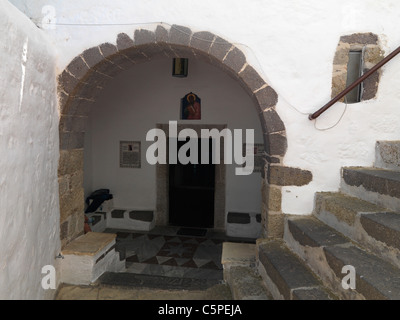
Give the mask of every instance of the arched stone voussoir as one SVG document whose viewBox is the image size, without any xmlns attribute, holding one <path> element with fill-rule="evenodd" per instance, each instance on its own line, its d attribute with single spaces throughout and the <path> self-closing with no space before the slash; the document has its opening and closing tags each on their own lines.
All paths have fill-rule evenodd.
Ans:
<svg viewBox="0 0 400 320">
<path fill-rule="evenodd" d="M 269 134 L 279 132 L 285 132 L 285 126 L 283 122 L 276 111 L 275 108 L 268 108 L 259 114 L 262 127 L 264 133 Z"/>
<path fill-rule="evenodd" d="M 251 65 L 247 64 L 243 70 L 239 73 L 239 78 L 248 90 L 250 90 L 251 94 L 253 94 L 259 90 L 266 85 L 266 83 L 262 77 L 259 74 Z"/>
<path fill-rule="evenodd" d="M 265 170 L 262 174 L 262 180 L 264 184 L 277 186 L 274 190 L 286 185 L 307 184 L 312 178 L 311 173 L 302 170 L 284 167 L 282 161 L 288 147 L 285 126 L 275 108 L 279 97 L 271 86 L 267 84 L 257 70 L 247 63 L 246 54 L 236 45 L 208 31 L 193 32 L 190 28 L 178 25 L 170 25 L 159 23 L 154 30 L 142 29 L 133 30 L 132 34 L 120 33 L 116 35 L 115 44 L 106 42 L 87 49 L 75 57 L 58 77 L 58 93 L 61 119 L 59 127 L 60 141 L 60 156 L 70 159 L 78 151 L 83 154 L 86 123 L 97 97 L 114 77 L 137 64 L 160 58 L 171 58 L 176 57 L 201 59 L 220 69 L 239 83 L 252 100 L 259 117 L 263 134 L 265 154 L 264 161 Z M 280 236 L 283 223 L 283 216 L 279 206 L 279 198 L 273 208 L 263 207 L 266 234 Z M 66 207 L 61 207 L 61 227 L 69 230 L 68 234 L 78 234 L 84 231 L 74 222 L 73 213 Z M 66 173 L 63 167 L 64 160 L 60 160 L 59 171 L 59 180 L 69 179 L 69 175 L 76 175 L 79 180 L 83 171 L 83 160 Z M 83 204 L 82 197 L 73 198 L 72 206 L 80 208 Z M 262 194 L 263 200 L 275 196 L 268 189 Z M 60 200 L 67 196 L 60 192 Z M 275 224 L 280 227 L 276 232 Z M 292 175 L 297 178 L 292 180 Z"/>
<path fill-rule="evenodd" d="M 222 61 L 222 63 L 235 72 L 238 73 L 241 71 L 246 64 L 246 57 L 244 53 L 237 47 L 233 46 L 235 47 L 231 47 L 230 51 L 227 54 Z"/>
<path fill-rule="evenodd" d="M 170 27 L 169 34 L 168 43 L 172 45 L 178 45 L 180 46 L 189 47 L 190 41 L 192 36 L 192 32 L 190 28 L 178 25 L 173 25 Z"/>
<path fill-rule="evenodd" d="M 284 156 L 287 150 L 288 145 L 287 144 L 287 140 L 285 132 L 284 131 L 282 132 L 278 132 L 268 133 L 264 132 L 263 135 L 264 141 L 265 151 L 269 156 L 282 157 Z"/>
<path fill-rule="evenodd" d="M 192 35 L 191 40 L 189 44 L 189 47 L 208 55 L 210 49 L 216 37 L 216 35 L 210 32 L 206 31 L 200 31 L 202 32 L 197 32 Z"/>
</svg>

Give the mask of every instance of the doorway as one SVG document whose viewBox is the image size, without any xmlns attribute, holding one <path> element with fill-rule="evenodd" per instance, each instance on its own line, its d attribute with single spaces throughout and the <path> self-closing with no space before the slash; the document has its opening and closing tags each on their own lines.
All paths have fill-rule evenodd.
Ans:
<svg viewBox="0 0 400 320">
<path fill-rule="evenodd" d="M 215 188 L 215 164 L 212 164 L 211 153 L 210 151 L 208 164 L 201 164 L 201 144 L 208 144 L 208 150 L 212 150 L 211 147 L 212 139 L 206 139 L 209 141 L 201 141 L 205 139 L 197 139 L 198 152 L 197 153 L 197 164 L 187 163 L 189 164 L 181 164 L 178 160 L 178 164 L 169 164 L 169 225 L 189 227 L 214 228 L 214 210 Z M 181 141 L 177 140 L 177 152 L 187 141 Z"/>
</svg>

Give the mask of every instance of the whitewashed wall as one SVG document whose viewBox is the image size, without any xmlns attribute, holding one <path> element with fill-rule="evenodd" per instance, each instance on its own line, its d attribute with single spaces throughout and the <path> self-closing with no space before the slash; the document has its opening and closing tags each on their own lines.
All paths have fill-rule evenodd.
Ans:
<svg viewBox="0 0 400 320">
<path fill-rule="evenodd" d="M 55 257 L 60 250 L 57 167 L 58 163 L 58 119 L 55 77 L 55 52 L 43 32 L 39 30 L 21 13 L 6 1 L 2 1 L 0 13 L 0 58 L 1 62 L 0 67 L 0 181 L 0 299 L 41 299 L 52 298 L 55 290 L 44 290 L 41 285 L 42 278 L 48 273 L 42 274 L 42 267 L 46 265 L 56 266 Z"/>
<path fill-rule="evenodd" d="M 146 134 L 158 124 L 167 124 L 171 121 L 187 124 L 225 124 L 229 130 L 242 129 L 245 136 L 245 129 L 254 129 L 255 143 L 263 143 L 260 122 L 252 101 L 239 84 L 217 68 L 201 61 L 190 59 L 188 78 L 175 78 L 171 76 L 172 64 L 171 59 L 161 59 L 138 65 L 116 77 L 99 97 L 97 103 L 93 106 L 85 142 L 85 194 L 100 188 L 109 188 L 114 197 L 114 205 L 119 208 L 156 210 L 156 166 L 148 164 L 146 160 L 146 151 L 153 142 L 146 142 Z M 226 165 L 226 211 L 261 213 L 261 174 L 256 172 L 246 176 L 234 175 L 238 164 Z M 119 168 L 119 141 L 141 141 L 141 168 Z M 180 99 L 193 90 L 201 99 L 202 107 L 202 120 L 180 120 Z"/>
<path fill-rule="evenodd" d="M 351 165 L 372 165 L 374 160 L 374 145 L 376 140 L 398 140 L 400 131 L 399 86 L 400 57 L 394 60 L 384 67 L 376 99 L 349 106 L 340 123 L 330 130 L 322 131 L 315 128 L 327 128 L 336 123 L 345 108 L 340 102 L 316 122 L 308 120 L 307 114 L 319 108 L 330 99 L 333 56 L 340 36 L 360 32 L 373 32 L 379 36 L 383 50 L 388 54 L 400 45 L 400 35 L 397 30 L 400 17 L 400 3 L 396 0 L 326 0 L 285 0 L 243 1 L 239 0 L 219 1 L 158 0 L 140 1 L 117 0 L 59 1 L 53 0 L 30 3 L 22 0 L 12 0 L 39 24 L 43 19 L 41 4 L 54 5 L 56 15 L 49 20 L 62 24 L 84 24 L 71 26 L 59 25 L 47 32 L 59 51 L 58 67 L 60 71 L 77 55 L 87 48 L 107 41 L 114 42 L 118 33 L 123 32 L 133 35 L 133 31 L 138 28 L 153 28 L 152 22 L 162 22 L 186 26 L 195 31 L 207 30 L 239 46 L 247 55 L 248 60 L 280 96 L 276 108 L 287 128 L 288 150 L 284 160 L 285 165 L 311 170 L 314 178 L 308 186 L 283 188 L 282 209 L 284 213 L 307 214 L 312 211 L 314 192 L 319 191 L 333 191 L 338 189 L 340 167 Z M 100 26 L 87 26 L 87 24 L 112 24 Z"/>
</svg>

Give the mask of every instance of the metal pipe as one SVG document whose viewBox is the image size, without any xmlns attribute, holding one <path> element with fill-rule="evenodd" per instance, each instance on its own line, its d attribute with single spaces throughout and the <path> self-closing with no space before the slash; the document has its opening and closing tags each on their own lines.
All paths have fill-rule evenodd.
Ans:
<svg viewBox="0 0 400 320">
<path fill-rule="evenodd" d="M 400 47 L 399 47 L 378 63 L 376 65 L 363 75 L 357 80 L 355 81 L 345 89 L 326 104 L 317 111 L 312 114 L 309 115 L 309 120 L 313 120 L 320 116 L 320 115 L 328 109 L 334 104 L 342 98 L 348 93 L 372 74 L 379 69 L 388 62 L 394 57 L 398 54 L 400 53 Z"/>
</svg>

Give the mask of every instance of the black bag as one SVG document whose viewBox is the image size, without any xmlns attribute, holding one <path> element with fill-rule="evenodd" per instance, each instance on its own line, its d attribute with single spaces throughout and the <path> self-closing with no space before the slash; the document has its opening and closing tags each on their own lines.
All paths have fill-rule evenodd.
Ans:
<svg viewBox="0 0 400 320">
<path fill-rule="evenodd" d="M 86 209 L 85 213 L 90 213 L 96 211 L 99 206 L 105 201 L 113 198 L 112 194 L 108 193 L 111 191 L 108 189 L 100 189 L 91 193 L 91 195 L 86 198 L 87 209 Z M 90 204 L 90 200 L 94 200 L 91 202 Z"/>
</svg>

